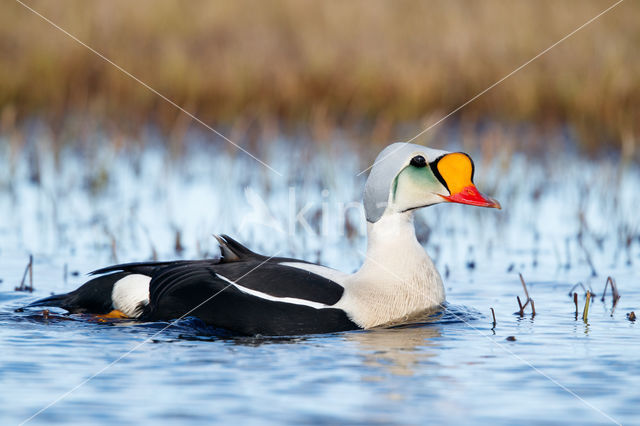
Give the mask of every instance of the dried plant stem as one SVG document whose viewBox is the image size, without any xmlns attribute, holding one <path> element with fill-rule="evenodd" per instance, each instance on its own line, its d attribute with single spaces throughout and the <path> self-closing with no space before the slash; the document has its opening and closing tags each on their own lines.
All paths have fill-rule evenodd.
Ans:
<svg viewBox="0 0 640 426">
<path fill-rule="evenodd" d="M 590 304 L 591 296 L 591 292 L 589 291 L 587 291 L 585 304 L 583 312 L 583 320 L 586 324 L 588 320 L 588 313 Z"/>
<path fill-rule="evenodd" d="M 181 232 L 179 228 L 175 227 L 175 228 L 174 250 L 177 255 L 181 255 L 183 253 L 184 249 L 182 242 Z"/>
<path fill-rule="evenodd" d="M 111 253 L 112 261 L 116 263 L 118 262 L 117 253 L 117 244 L 115 235 L 111 232 L 107 226 L 108 225 L 104 225 L 103 232 L 104 230 L 105 235 L 109 238 L 110 242 Z"/>
<path fill-rule="evenodd" d="M 584 286 L 582 282 L 579 282 L 573 286 L 568 293 L 570 297 L 572 293 L 573 293 L 576 288 L 581 287 L 585 292 L 586 294 L 587 290 L 585 286 Z"/>
<path fill-rule="evenodd" d="M 519 314 L 522 318 L 524 314 L 524 308 L 519 297 L 520 296 L 517 296 L 517 300 L 519 307 Z"/>
<path fill-rule="evenodd" d="M 531 302 L 532 316 L 533 317 L 536 315 L 534 303 L 533 299 L 531 299 L 527 288 L 526 283 L 521 273 L 520 272 L 519 277 L 521 282 L 526 296 L 526 300 L 524 304 L 523 305 L 518 295 L 517 299 L 519 307 L 519 314 L 522 318 L 524 315 L 524 310 Z"/>
<path fill-rule="evenodd" d="M 157 251 L 154 244 L 149 232 L 148 228 L 142 224 L 141 223 L 141 227 L 147 239 L 151 249 L 151 258 L 154 262 L 158 260 L 158 256 Z"/>
<path fill-rule="evenodd" d="M 535 317 L 536 314 L 535 307 L 533 299 L 530 299 L 532 312 L 532 317 Z"/>
<path fill-rule="evenodd" d="M 29 255 L 29 262 L 25 268 L 21 282 L 19 286 L 14 289 L 16 291 L 26 291 L 33 292 L 34 289 L 33 284 L 33 255 Z M 27 273 L 29 277 L 29 286 L 25 285 Z"/>
<path fill-rule="evenodd" d="M 33 255 L 30 254 L 29 259 L 29 264 L 28 268 L 29 272 L 29 291 L 33 292 Z"/>
<path fill-rule="evenodd" d="M 616 283 L 614 279 L 610 276 L 609 276 L 606 281 L 605 286 L 602 297 L 601 296 L 601 301 L 605 301 L 606 291 L 608 287 L 610 285 L 613 298 L 613 301 L 614 307 L 620 297 Z"/>
<path fill-rule="evenodd" d="M 585 247 L 583 243 L 582 237 L 580 234 L 578 237 L 578 241 L 579 245 L 582 249 L 585 255 L 585 258 L 588 264 L 591 269 L 591 273 L 592 277 L 596 277 L 597 273 L 594 265 L 592 259 L 591 255 L 587 248 Z"/>
<path fill-rule="evenodd" d="M 527 300 L 527 301 L 530 299 L 527 287 L 523 277 L 521 273 L 519 273 L 519 277 L 523 287 Z"/>
<path fill-rule="evenodd" d="M 620 298 L 620 296 L 615 280 L 610 276 L 609 276 L 606 281 L 605 286 L 601 300 L 602 301 L 604 302 L 606 294 L 607 287 L 610 285 L 613 299 L 613 301 L 611 313 L 611 317 L 614 314 L 617 303 Z"/>
</svg>

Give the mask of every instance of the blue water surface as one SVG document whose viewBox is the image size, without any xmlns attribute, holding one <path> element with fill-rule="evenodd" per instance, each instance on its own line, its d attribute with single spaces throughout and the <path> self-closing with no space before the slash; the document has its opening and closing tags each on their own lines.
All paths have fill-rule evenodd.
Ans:
<svg viewBox="0 0 640 426">
<path fill-rule="evenodd" d="M 626 317 L 632 311 L 639 313 L 637 196 L 638 172 L 611 159 L 598 162 L 573 157 L 534 161 L 515 154 L 507 166 L 478 152 L 476 184 L 502 201 L 503 212 L 451 205 L 428 208 L 416 217 L 417 234 L 444 277 L 448 303 L 444 311 L 419 323 L 386 329 L 291 337 L 235 337 L 188 318 L 174 324 L 105 320 L 50 310 L 13 311 L 38 298 L 76 288 L 89 271 L 116 261 L 207 257 L 218 255 L 211 233 L 230 233 L 260 252 L 284 254 L 320 262 L 350 272 L 358 267 L 366 246 L 361 213 L 356 207 L 345 213 L 335 206 L 359 200 L 365 176 L 355 177 L 365 162 L 348 143 L 328 151 L 308 146 L 297 151 L 291 141 L 280 141 L 264 154 L 285 177 L 279 178 L 248 159 L 217 146 L 201 146 L 177 162 L 159 145 L 135 152 L 106 147 L 94 154 L 72 149 L 61 151 L 57 166 L 48 148 L 32 141 L 16 159 L 5 150 L 0 180 L 0 421 L 5 424 L 207 423 L 277 424 L 320 423 L 581 424 L 638 423 L 640 410 L 639 325 Z M 578 316 L 569 292 L 578 281 L 596 293 L 586 323 L 581 318 L 586 295 L 580 287 Z M 526 299 L 517 273 L 522 272 L 537 312 L 519 317 L 516 296 Z M 21 281 L 30 254 L 34 254 L 33 293 L 13 290 Z M 606 277 L 614 276 L 622 296 L 612 312 L 612 296 L 600 301 Z M 290 234 L 289 212 L 307 203 L 310 231 L 298 222 Z M 28 152 L 39 154 L 39 180 L 33 178 Z M 497 324 L 493 327 L 490 307 L 495 309 Z M 330 215 L 323 228 L 322 214 Z M 293 161 L 300 156 L 314 161 Z"/>
</svg>

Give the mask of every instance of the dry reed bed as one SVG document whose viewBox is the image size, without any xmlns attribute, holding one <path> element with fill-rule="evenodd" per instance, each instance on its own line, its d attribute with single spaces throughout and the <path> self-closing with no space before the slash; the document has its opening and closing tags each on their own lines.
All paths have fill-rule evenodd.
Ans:
<svg viewBox="0 0 640 426">
<path fill-rule="evenodd" d="M 436 120 L 609 6 L 609 1 L 526 2 L 368 1 L 338 2 L 286 1 L 253 1 L 189 2 L 144 0 L 137 2 L 68 2 L 64 5 L 32 0 L 28 4 L 209 123 L 219 125 L 243 118 L 277 126 L 308 122 L 319 129 L 370 123 L 368 138 L 383 141 L 414 136 L 398 124 L 416 120 L 425 125 Z M 460 112 L 463 119 L 473 122 L 484 116 L 496 119 L 560 123 L 568 121 L 581 133 L 584 145 L 591 150 L 603 144 L 621 146 L 625 155 L 632 155 L 640 130 L 640 27 L 636 24 L 640 3 L 627 1 Z M 9 1 L 0 16 L 0 108 L 5 127 L 37 113 L 57 129 L 70 111 L 98 118 L 126 132 L 152 119 L 169 130 L 177 126 L 178 111 L 19 5 Z"/>
</svg>

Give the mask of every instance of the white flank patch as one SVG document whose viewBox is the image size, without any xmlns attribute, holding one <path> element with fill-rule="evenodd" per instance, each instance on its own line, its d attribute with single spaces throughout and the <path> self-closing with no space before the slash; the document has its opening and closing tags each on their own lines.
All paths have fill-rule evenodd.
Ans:
<svg viewBox="0 0 640 426">
<path fill-rule="evenodd" d="M 327 305 L 302 299 L 287 297 L 277 297 L 258 291 L 247 288 L 240 285 L 232 281 L 221 275 L 216 274 L 219 278 L 229 283 L 244 293 L 267 300 L 292 304 L 299 305 L 308 306 L 316 309 L 320 309 L 329 307 Z"/>
<path fill-rule="evenodd" d="M 141 306 L 149 304 L 149 285 L 151 278 L 145 275 L 139 274 L 130 274 L 119 280 L 114 284 L 111 297 L 112 297 L 113 308 L 120 311 L 130 318 L 135 318 L 142 314 Z"/>
<path fill-rule="evenodd" d="M 320 265 L 304 263 L 302 262 L 281 262 L 280 265 L 291 267 L 307 271 L 317 275 L 321 276 L 341 285 L 350 275 L 340 271 Z"/>
</svg>

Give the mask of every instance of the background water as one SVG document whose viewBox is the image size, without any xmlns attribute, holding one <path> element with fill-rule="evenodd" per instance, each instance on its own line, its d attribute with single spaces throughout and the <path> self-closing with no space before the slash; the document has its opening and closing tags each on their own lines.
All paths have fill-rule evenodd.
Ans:
<svg viewBox="0 0 640 426">
<path fill-rule="evenodd" d="M 286 338 L 235 338 L 218 334 L 192 319 L 166 329 L 166 323 L 146 324 L 63 315 L 62 310 L 43 315 L 41 309 L 14 313 L 15 309 L 47 294 L 70 291 L 86 280 L 86 273 L 107 264 L 134 260 L 207 257 L 218 255 L 212 233 L 229 233 L 260 253 L 290 255 L 353 272 L 362 261 L 366 240 L 359 202 L 366 175 L 356 177 L 380 148 L 356 149 L 346 139 L 322 146 L 282 139 L 260 150 L 260 156 L 284 176 L 278 176 L 242 154 L 230 152 L 225 145 L 207 144 L 195 138 L 180 158 L 152 141 L 127 150 L 107 143 L 91 143 L 92 150 L 80 144 L 57 150 L 36 128 L 19 152 L 3 141 L 0 156 L 0 300 L 0 421 L 5 424 L 21 423 L 48 406 L 31 423 L 157 423 L 212 422 L 275 423 L 328 422 L 417 424 L 427 422 L 470 423 L 638 423 L 639 390 L 638 323 L 627 320 L 627 313 L 638 310 L 639 227 L 637 217 L 639 173 L 637 167 L 622 164 L 615 158 L 584 159 L 570 149 L 534 156 L 472 143 L 478 188 L 501 201 L 503 211 L 448 205 L 429 207 L 415 217 L 418 236 L 443 275 L 449 304 L 444 313 L 423 323 L 399 328 Z M 587 324 L 581 319 L 585 291 L 579 289 L 579 316 L 568 293 L 578 281 L 595 292 Z M 516 296 L 525 297 L 517 273 L 522 272 L 538 314 L 517 315 Z M 613 312 L 610 293 L 604 302 L 599 301 L 607 276 L 614 276 L 622 296 Z M 33 293 L 13 291 L 21 281 L 30 253 L 34 256 Z M 469 148 L 453 136 L 445 149 Z M 492 330 L 491 307 L 495 308 L 497 324 Z"/>
</svg>

